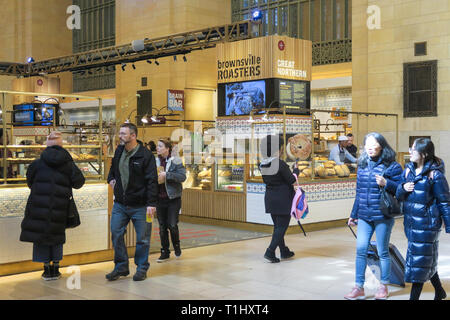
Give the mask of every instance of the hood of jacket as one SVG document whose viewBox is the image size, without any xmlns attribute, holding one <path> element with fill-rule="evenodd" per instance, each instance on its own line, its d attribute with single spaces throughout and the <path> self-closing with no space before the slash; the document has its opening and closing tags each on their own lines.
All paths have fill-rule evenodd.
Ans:
<svg viewBox="0 0 450 320">
<path fill-rule="evenodd" d="M 41 159 L 49 166 L 54 168 L 59 167 L 63 165 L 68 162 L 72 161 L 72 158 L 67 150 L 59 146 L 52 146 L 48 147 L 43 151 L 41 155 Z"/>
<path fill-rule="evenodd" d="M 434 161 L 429 161 L 425 163 L 422 171 L 419 175 L 419 176 L 423 176 L 428 175 L 429 172 L 435 170 L 439 171 L 443 174 L 445 174 L 445 165 L 442 159 L 440 164 Z M 407 163 L 406 167 L 410 169 L 411 173 L 412 171 L 415 175 L 416 164 L 412 162 L 408 162 L 410 163 Z"/>
<path fill-rule="evenodd" d="M 269 167 L 271 162 L 276 159 L 278 158 L 276 157 L 268 157 L 270 158 L 265 158 L 261 160 L 260 165 L 262 167 Z"/>
</svg>

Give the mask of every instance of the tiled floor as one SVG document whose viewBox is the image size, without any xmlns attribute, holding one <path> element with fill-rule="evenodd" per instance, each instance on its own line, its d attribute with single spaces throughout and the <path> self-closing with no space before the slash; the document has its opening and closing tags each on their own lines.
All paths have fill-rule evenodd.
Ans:
<svg viewBox="0 0 450 320">
<path fill-rule="evenodd" d="M 135 282 L 131 279 L 136 267 L 130 258 L 131 275 L 113 282 L 105 281 L 105 274 L 112 270 L 113 262 L 101 263 L 81 266 L 80 288 L 69 289 L 74 283 L 66 268 L 62 269 L 63 276 L 60 280 L 47 282 L 40 279 L 41 272 L 36 272 L 0 278 L 0 299 L 151 299 L 168 300 L 187 299 L 191 300 L 216 299 L 238 300 L 257 299 L 290 300 L 294 299 L 317 300 L 340 300 L 353 285 L 354 273 L 355 240 L 346 227 L 308 233 L 308 237 L 298 234 L 286 236 L 286 241 L 291 250 L 296 251 L 293 259 L 276 264 L 266 263 L 262 257 L 270 238 L 262 238 L 188 249 L 184 250 L 181 259 L 172 258 L 164 263 L 156 263 L 159 254 L 150 254 L 151 265 L 148 279 L 141 282 Z M 439 272 L 445 288 L 450 293 L 450 235 L 442 233 L 440 247 Z M 392 237 L 391 242 L 397 245 L 401 253 L 405 254 L 406 244 L 401 221 L 397 221 Z M 366 293 L 372 300 L 378 283 L 368 269 L 366 273 Z M 410 284 L 406 288 L 390 287 L 391 299 L 409 299 Z M 434 297 L 433 289 L 429 283 L 424 286 L 421 299 L 428 300 Z"/>
</svg>

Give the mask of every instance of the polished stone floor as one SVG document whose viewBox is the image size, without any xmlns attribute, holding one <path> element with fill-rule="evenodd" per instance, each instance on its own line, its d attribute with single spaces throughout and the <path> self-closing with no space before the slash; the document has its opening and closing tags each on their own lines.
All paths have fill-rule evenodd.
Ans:
<svg viewBox="0 0 450 320">
<path fill-rule="evenodd" d="M 140 282 L 134 282 L 131 277 L 135 270 L 133 259 L 130 259 L 131 275 L 113 282 L 105 281 L 105 274 L 112 270 L 113 262 L 100 263 L 80 266 L 80 282 L 74 281 L 78 278 L 66 268 L 61 269 L 63 276 L 60 280 L 47 282 L 40 279 L 41 272 L 14 275 L 0 278 L 0 299 L 121 299 L 147 299 L 170 300 L 186 299 L 193 300 L 215 299 L 226 300 L 257 300 L 261 299 L 280 300 L 302 299 L 307 300 L 342 300 L 344 295 L 353 287 L 354 274 L 355 241 L 348 228 L 344 227 L 308 233 L 306 238 L 301 234 L 286 235 L 286 244 L 296 253 L 294 258 L 275 264 L 265 262 L 263 255 L 270 239 L 268 237 L 187 249 L 184 250 L 181 258 L 177 259 L 173 257 L 165 263 L 157 263 L 158 254 L 150 254 L 151 265 L 147 280 Z M 450 293 L 450 235 L 442 233 L 440 247 L 439 272 L 445 289 Z M 401 221 L 396 222 L 391 241 L 405 255 L 406 244 Z M 377 282 L 368 268 L 366 274 L 366 295 L 372 300 L 377 287 Z M 391 299 L 403 300 L 409 298 L 410 284 L 406 288 L 390 287 Z M 433 299 L 434 293 L 431 284 L 427 283 L 420 299 L 427 300 Z"/>
</svg>

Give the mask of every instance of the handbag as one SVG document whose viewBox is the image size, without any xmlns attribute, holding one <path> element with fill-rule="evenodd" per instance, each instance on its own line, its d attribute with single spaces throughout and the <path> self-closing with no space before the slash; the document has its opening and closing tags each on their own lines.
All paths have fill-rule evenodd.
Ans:
<svg viewBox="0 0 450 320">
<path fill-rule="evenodd" d="M 395 196 L 390 193 L 384 188 L 380 187 L 380 209 L 383 214 L 386 218 L 394 218 L 402 215 L 403 213 L 403 202 L 399 202 Z M 385 177 L 384 176 L 384 174 L 387 169 L 385 169 L 382 174 L 381 176 Z"/>
<path fill-rule="evenodd" d="M 71 194 L 69 200 L 68 209 L 68 213 L 67 217 L 66 228 L 70 229 L 79 226 L 81 223 L 79 213 L 74 200 L 72 193 Z"/>
</svg>

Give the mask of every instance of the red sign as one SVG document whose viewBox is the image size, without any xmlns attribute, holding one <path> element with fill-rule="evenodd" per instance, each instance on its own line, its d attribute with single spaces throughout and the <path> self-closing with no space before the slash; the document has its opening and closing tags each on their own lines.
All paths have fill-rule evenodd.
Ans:
<svg viewBox="0 0 450 320">
<path fill-rule="evenodd" d="M 283 51 L 285 49 L 285 45 L 284 41 L 280 40 L 278 43 L 278 47 L 280 51 Z"/>
<path fill-rule="evenodd" d="M 168 100 L 168 109 L 172 111 L 183 111 L 184 109 L 184 91 L 182 90 L 171 90 L 169 89 L 167 94 Z"/>
</svg>

